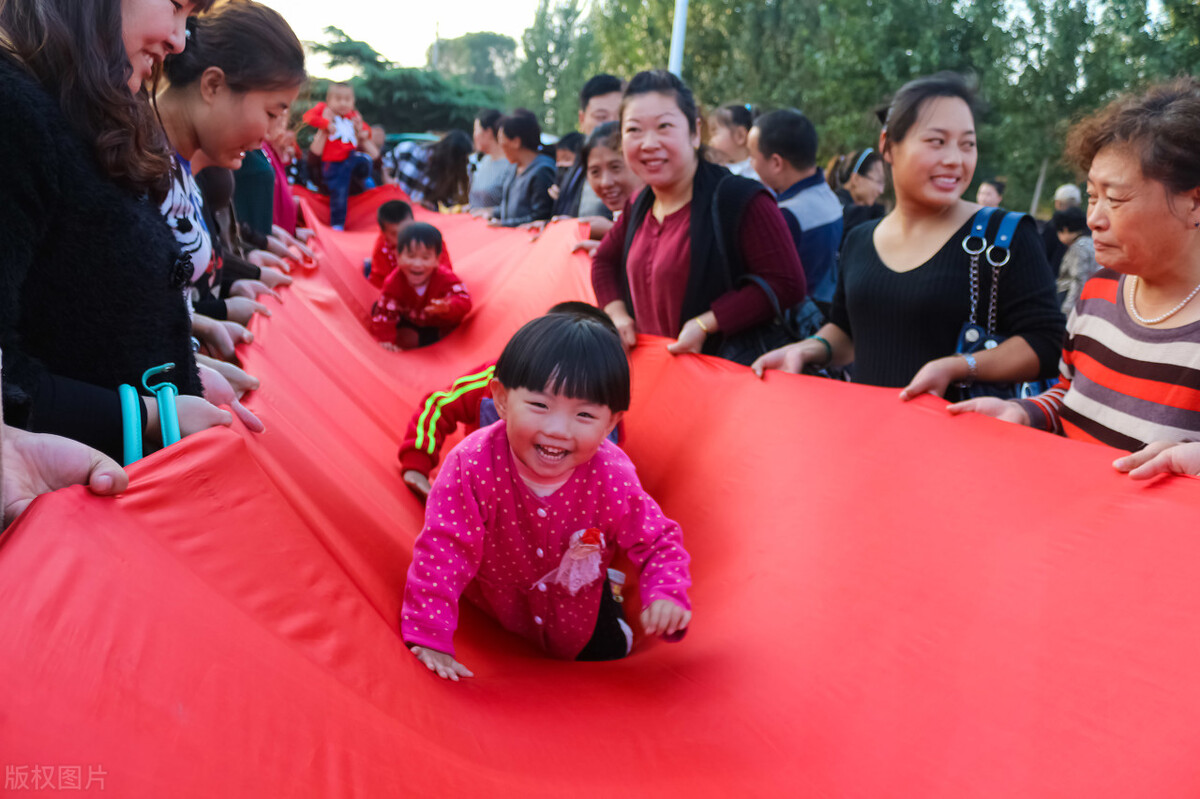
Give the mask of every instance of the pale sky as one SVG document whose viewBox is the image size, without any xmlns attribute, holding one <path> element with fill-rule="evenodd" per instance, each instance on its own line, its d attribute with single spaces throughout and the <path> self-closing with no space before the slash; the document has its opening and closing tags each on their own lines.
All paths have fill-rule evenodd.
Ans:
<svg viewBox="0 0 1200 799">
<path fill-rule="evenodd" d="M 365 41 L 390 60 L 407 67 L 424 67 L 427 50 L 438 31 L 443 39 L 455 38 L 469 32 L 492 31 L 508 35 L 517 41 L 519 51 L 521 34 L 533 22 L 538 0 L 415 0 L 388 3 L 377 0 L 262 0 L 282 14 L 302 41 L 325 41 L 324 28 L 331 25 L 340 28 L 352 38 Z M 326 76 L 329 68 L 314 61 L 308 65 L 311 75 Z"/>
</svg>

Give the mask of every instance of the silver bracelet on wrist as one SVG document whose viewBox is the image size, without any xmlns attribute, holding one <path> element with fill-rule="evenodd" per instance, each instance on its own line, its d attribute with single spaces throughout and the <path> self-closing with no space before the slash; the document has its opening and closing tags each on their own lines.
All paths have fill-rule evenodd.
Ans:
<svg viewBox="0 0 1200 799">
<path fill-rule="evenodd" d="M 964 388 L 968 387 L 976 381 L 977 377 L 977 362 L 973 354 L 967 353 L 957 353 L 966 361 L 968 368 L 968 374 L 966 378 L 958 383 L 959 387 Z"/>
</svg>

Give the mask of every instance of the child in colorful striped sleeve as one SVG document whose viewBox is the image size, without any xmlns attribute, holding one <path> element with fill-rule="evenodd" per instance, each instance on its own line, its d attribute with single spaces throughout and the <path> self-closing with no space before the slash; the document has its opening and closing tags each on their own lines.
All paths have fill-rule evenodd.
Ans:
<svg viewBox="0 0 1200 799">
<path fill-rule="evenodd" d="M 494 376 L 495 360 L 474 368 L 456 379 L 446 388 L 430 392 L 421 402 L 412 417 L 398 454 L 404 483 L 423 500 L 427 498 L 431 487 L 429 475 L 438 462 L 441 449 L 446 439 L 462 424 L 467 434 L 498 421 L 491 392 L 491 382 Z M 613 325 L 608 316 L 594 306 L 580 301 L 567 301 L 554 305 L 547 314 L 570 314 L 592 318 L 608 326 Z M 620 425 L 609 438 L 619 445 Z"/>
</svg>

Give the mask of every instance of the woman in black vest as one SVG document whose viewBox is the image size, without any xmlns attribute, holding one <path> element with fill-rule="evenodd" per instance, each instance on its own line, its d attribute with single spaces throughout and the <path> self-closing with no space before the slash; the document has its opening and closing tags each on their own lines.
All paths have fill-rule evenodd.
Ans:
<svg viewBox="0 0 1200 799">
<path fill-rule="evenodd" d="M 782 309 L 797 304 L 805 295 L 804 274 L 785 223 L 771 195 L 758 182 L 735 176 L 701 157 L 697 110 L 692 94 L 677 76 L 661 70 L 640 73 L 628 84 L 621 108 L 622 150 L 631 169 L 647 184 L 602 241 L 593 260 L 592 280 L 599 304 L 610 314 L 627 346 L 633 347 L 638 332 L 677 339 L 667 348 L 673 353 L 717 353 L 749 364 L 771 331 L 764 329 L 776 315 L 767 291 L 754 278 L 742 285 L 741 277 L 748 274 L 762 280 Z"/>
</svg>

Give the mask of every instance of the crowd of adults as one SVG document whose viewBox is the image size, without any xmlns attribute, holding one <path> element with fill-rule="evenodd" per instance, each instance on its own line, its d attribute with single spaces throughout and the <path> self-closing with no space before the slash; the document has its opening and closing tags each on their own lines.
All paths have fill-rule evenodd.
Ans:
<svg viewBox="0 0 1200 799">
<path fill-rule="evenodd" d="M 430 208 L 462 205 L 498 226 L 540 228 L 562 217 L 589 222 L 595 296 L 630 348 L 641 333 L 667 337 L 672 353 L 706 353 L 749 364 L 756 373 L 820 371 L 869 385 L 895 387 L 903 401 L 929 392 L 954 400 L 949 413 L 978 413 L 1132 451 L 1117 466 L 1142 477 L 1160 470 L 1200 473 L 1200 432 L 1200 206 L 1200 81 L 1188 77 L 1123 96 L 1072 127 L 1067 151 L 1087 181 L 1086 211 L 1077 186 L 1059 188 L 1051 221 L 981 209 L 1002 201 L 1003 180 L 989 178 L 969 202 L 977 162 L 975 96 L 960 77 L 945 72 L 895 87 L 881 130 L 863 130 L 863 148 L 818 166 L 818 122 L 791 108 L 765 113 L 736 102 L 705 116 L 680 78 L 655 69 L 628 80 L 600 74 L 581 87 L 578 134 L 547 148 L 537 116 L 524 109 L 480 112 L 472 137 L 454 130 L 435 142 L 373 151 L 390 181 Z M 210 0 L 0 0 L 0 99 L 9 120 L 0 127 L 0 342 L 3 352 L 5 518 L 13 518 L 37 492 L 81 481 L 98 493 L 118 493 L 127 483 L 117 463 L 132 427 L 153 447 L 176 415 L 182 436 L 239 419 L 254 430 L 263 426 L 237 399 L 258 382 L 238 367 L 235 345 L 253 340 L 246 325 L 311 257 L 285 177 L 297 153 L 288 113 L 306 80 L 303 49 L 282 16 L 250 0 L 232 0 L 212 10 Z M 175 413 L 164 412 L 142 376 L 169 364 L 159 377 L 176 385 Z M 1050 387 L 1030 395 L 1027 385 L 1039 379 Z"/>
</svg>

